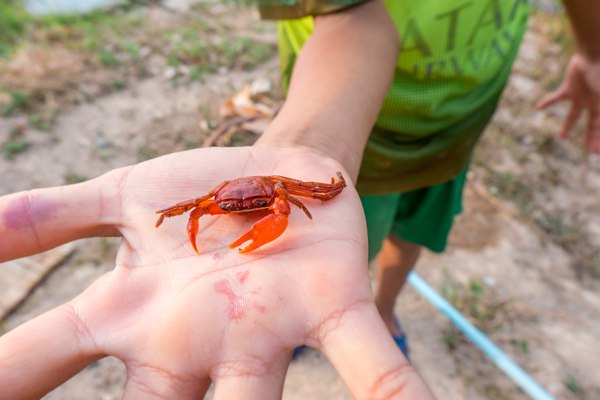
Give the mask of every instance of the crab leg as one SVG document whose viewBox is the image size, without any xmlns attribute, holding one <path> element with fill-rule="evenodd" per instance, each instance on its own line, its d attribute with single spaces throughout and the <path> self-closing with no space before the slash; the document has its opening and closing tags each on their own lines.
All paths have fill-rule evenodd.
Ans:
<svg viewBox="0 0 600 400">
<path fill-rule="evenodd" d="M 304 211 L 308 218 L 312 220 L 312 216 L 308 210 L 302 202 L 294 197 L 290 195 L 280 182 L 280 183 L 275 184 L 275 190 L 278 196 L 288 201 Z"/>
<path fill-rule="evenodd" d="M 196 245 L 196 239 L 198 231 L 199 225 L 198 221 L 200 217 L 207 214 L 210 215 L 223 214 L 227 214 L 228 212 L 223 210 L 212 200 L 208 200 L 199 204 L 198 207 L 191 212 L 187 227 L 188 236 L 193 248 L 198 255 L 200 255 Z"/>
<path fill-rule="evenodd" d="M 269 215 L 256 222 L 253 226 L 233 242 L 228 248 L 232 249 L 240 245 L 249 240 L 253 240 L 250 244 L 244 248 L 238 251 L 238 253 L 245 253 L 256 249 L 274 240 L 283 234 L 288 224 L 288 216 L 291 212 L 289 203 L 283 198 L 277 196 L 269 209 L 273 210 L 274 214 Z"/>
<path fill-rule="evenodd" d="M 229 183 L 229 181 L 225 181 L 213 189 L 207 194 L 203 196 L 193 199 L 184 201 L 178 203 L 173 206 L 155 212 L 156 214 L 160 213 L 161 215 L 157 221 L 155 228 L 158 228 L 162 224 L 165 217 L 171 217 L 181 215 L 186 212 L 193 208 L 198 207 L 202 202 L 207 200 L 216 195 L 219 190 Z"/>
<path fill-rule="evenodd" d="M 332 177 L 332 183 L 328 184 L 316 182 L 306 182 L 281 176 L 270 176 L 271 181 L 277 184 L 277 182 L 281 182 L 288 193 L 305 197 L 310 197 L 324 201 L 330 200 L 337 196 L 346 186 L 345 180 L 340 172 L 337 173 L 339 180 L 337 184 Z"/>
</svg>

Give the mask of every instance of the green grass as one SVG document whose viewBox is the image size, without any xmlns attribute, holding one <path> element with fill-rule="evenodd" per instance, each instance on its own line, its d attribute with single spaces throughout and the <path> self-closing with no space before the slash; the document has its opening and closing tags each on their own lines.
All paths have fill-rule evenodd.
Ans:
<svg viewBox="0 0 600 400">
<path fill-rule="evenodd" d="M 125 52 L 129 54 L 133 59 L 138 59 L 140 56 L 140 50 L 139 46 L 136 42 L 130 41 L 125 42 L 120 44 L 120 49 Z"/>
<path fill-rule="evenodd" d="M 113 245 L 113 243 L 108 239 L 102 239 L 101 243 L 100 244 L 99 252 L 101 253 L 101 257 L 105 257 L 111 249 Z"/>
<path fill-rule="evenodd" d="M 11 161 L 15 159 L 15 154 L 25 151 L 29 146 L 28 142 L 17 140 L 10 140 L 5 142 L 3 146 L 3 153 L 5 158 Z"/>
<path fill-rule="evenodd" d="M 440 289 L 441 294 L 457 309 L 467 316 L 471 318 L 475 325 L 484 332 L 490 332 L 502 330 L 502 325 L 501 318 L 497 318 L 504 308 L 505 302 L 499 300 L 492 295 L 487 293 L 484 284 L 472 279 L 467 287 L 459 284 L 452 276 L 448 268 L 444 267 L 445 282 Z M 445 337 L 444 342 L 449 347 L 453 346 L 453 337 Z"/>
<path fill-rule="evenodd" d="M 519 212 L 524 215 L 528 215 L 532 212 L 533 196 L 534 192 L 531 183 L 527 181 L 527 176 L 517 177 L 509 173 L 498 173 L 491 170 L 486 179 L 487 186 L 498 191 L 491 194 L 502 199 L 512 201 L 518 206 Z"/>
<path fill-rule="evenodd" d="M 173 53 L 171 53 L 168 58 L 168 64 L 173 67 L 179 67 L 181 63 L 180 62 L 179 58 Z"/>
<path fill-rule="evenodd" d="M 113 38 L 122 37 L 142 26 L 144 20 L 142 15 L 131 10 L 137 7 L 128 3 L 108 9 L 102 9 L 83 14 L 54 14 L 39 16 L 30 16 L 24 9 L 20 1 L 12 0 L 0 0 L 0 57 L 7 58 L 18 48 L 19 43 L 29 41 L 31 32 L 41 32 L 51 42 L 60 42 L 73 49 L 96 52 L 100 52 L 105 44 Z"/>
<path fill-rule="evenodd" d="M 11 99 L 11 103 L 3 107 L 2 112 L 2 116 L 9 116 L 13 114 L 17 110 L 22 110 L 28 106 L 31 100 L 31 96 L 27 94 L 15 91 L 10 92 Z"/>
<path fill-rule="evenodd" d="M 110 82 L 110 86 L 115 90 L 123 90 L 126 86 L 126 82 L 122 80 L 114 80 Z"/>
<path fill-rule="evenodd" d="M 574 378 L 568 378 L 564 383 L 568 391 L 575 395 L 579 397 L 581 397 L 585 395 L 585 391 L 577 382 Z"/>
<path fill-rule="evenodd" d="M 25 126 L 20 124 L 19 124 L 10 128 L 9 132 L 10 136 L 11 139 L 15 139 L 23 135 L 23 134 L 25 130 Z"/>
<path fill-rule="evenodd" d="M 65 177 L 66 179 L 67 184 L 74 184 L 84 182 L 88 180 L 88 178 L 84 176 L 75 174 L 70 174 Z"/>
<path fill-rule="evenodd" d="M 25 32 L 27 25 L 31 20 L 31 18 L 24 9 L 20 1 L 10 0 L 0 0 L 0 58 L 8 58 L 19 39 Z"/>
<path fill-rule="evenodd" d="M 195 64 L 207 69 L 208 73 L 208 65 L 215 69 L 222 66 L 230 69 L 239 68 L 245 70 L 252 70 L 259 64 L 266 62 L 273 57 L 276 51 L 276 47 L 272 44 L 256 42 L 252 39 L 241 37 L 227 38 L 223 37 L 219 43 L 210 45 L 206 44 L 203 40 L 196 38 L 186 39 L 191 36 L 184 34 L 180 40 L 177 40 L 169 57 L 169 65 L 176 67 L 182 63 L 189 64 Z M 174 32 L 168 32 L 163 36 L 168 40 L 172 40 Z"/>
<path fill-rule="evenodd" d="M 528 340 L 524 339 L 522 340 L 514 338 L 510 340 L 512 344 L 518 347 L 522 354 L 529 354 L 530 350 L 529 349 L 529 344 Z"/>
<path fill-rule="evenodd" d="M 276 48 L 272 45 L 267 43 L 260 43 L 248 38 L 236 38 L 233 40 L 222 41 L 220 48 L 219 47 L 221 58 L 221 65 L 228 66 L 233 64 L 237 64 L 246 70 L 251 70 L 255 68 L 256 64 L 265 62 L 271 58 L 274 54 Z"/>
<path fill-rule="evenodd" d="M 209 30 L 200 20 L 196 20 L 200 13 L 193 10 L 190 16 L 160 27 L 149 25 L 147 18 L 147 4 L 150 0 L 134 5 L 132 0 L 124 5 L 94 11 L 84 14 L 29 16 L 16 0 L 0 0 L 0 56 L 8 59 L 18 51 L 28 51 L 32 49 L 52 49 L 58 45 L 78 55 L 84 62 L 84 73 L 93 73 L 100 69 L 113 69 L 107 74 L 97 74 L 98 95 L 125 88 L 128 82 L 149 76 L 147 57 L 166 57 L 169 65 L 175 68 L 185 67 L 190 72 L 188 76 L 179 72 L 172 84 L 186 84 L 189 80 L 203 82 L 206 74 L 216 72 L 221 68 L 229 71 L 251 70 L 275 56 L 276 45 L 257 42 L 216 21 Z M 33 89 L 7 79 L 1 82 L 2 95 L 11 94 L 0 106 L 0 115 L 28 114 L 29 125 L 44 130 L 51 130 L 55 114 L 65 107 L 71 106 L 80 98 L 91 100 L 92 95 L 82 92 L 80 96 L 72 96 L 56 86 L 41 83 Z M 149 156 L 142 151 L 140 155 L 145 159 Z"/>
<path fill-rule="evenodd" d="M 211 65 L 207 64 L 203 65 L 198 65 L 193 67 L 189 74 L 189 78 L 192 80 L 197 81 L 203 83 L 204 81 L 204 74 L 207 73 L 213 73 L 217 72 L 217 68 Z M 207 110 L 203 110 L 203 111 L 206 115 L 208 112 Z"/>
<path fill-rule="evenodd" d="M 194 60 L 207 60 L 209 56 L 209 50 L 202 42 L 197 39 L 193 39 L 188 42 L 178 42 L 175 48 L 177 53 L 181 57 L 191 61 Z"/>
<path fill-rule="evenodd" d="M 554 43 L 557 43 L 560 47 L 563 55 L 571 55 L 575 48 L 575 42 L 567 15 L 562 8 L 560 0 L 551 2 L 556 6 L 556 11 L 551 11 L 537 7 L 531 7 L 531 13 L 532 17 L 542 20 L 546 30 L 544 33 L 550 37 Z"/>
<path fill-rule="evenodd" d="M 451 333 L 445 335 L 443 341 L 444 341 L 444 345 L 450 349 L 455 349 L 457 340 L 457 336 L 456 332 L 452 331 L 451 332 Z"/>
<path fill-rule="evenodd" d="M 50 131 L 53 118 L 52 118 L 48 122 L 42 115 L 38 114 L 31 114 L 28 118 L 28 122 L 31 126 L 44 131 Z"/>
<path fill-rule="evenodd" d="M 170 42 L 171 52 L 169 56 L 169 64 L 177 68 L 181 63 L 189 65 L 203 65 L 211 63 L 216 67 L 224 66 L 230 69 L 237 68 L 249 70 L 271 58 L 277 50 L 273 44 L 260 43 L 248 38 L 240 37 L 232 37 L 225 31 L 219 34 L 222 39 L 219 43 L 207 44 L 206 33 L 198 23 L 186 20 L 176 27 L 172 27 L 165 31 L 152 32 L 152 27 L 147 27 L 142 5 L 130 2 L 107 9 L 96 10 L 83 14 L 59 14 L 39 16 L 29 16 L 17 0 L 0 0 L 0 56 L 8 56 L 15 51 L 19 44 L 32 41 L 51 46 L 58 42 L 72 50 L 97 54 L 102 64 L 110 68 L 117 68 L 122 62 L 117 53 L 126 53 L 135 61 L 140 58 L 140 49 L 149 34 L 161 42 Z"/>
<path fill-rule="evenodd" d="M 120 63 L 118 59 L 114 53 L 108 50 L 102 50 L 99 54 L 99 58 L 103 65 L 109 68 L 116 68 Z"/>
<path fill-rule="evenodd" d="M 138 148 L 138 155 L 140 159 L 140 161 L 145 161 L 154 158 L 158 157 L 158 153 L 155 151 L 151 149 L 146 145 L 143 145 Z"/>
</svg>

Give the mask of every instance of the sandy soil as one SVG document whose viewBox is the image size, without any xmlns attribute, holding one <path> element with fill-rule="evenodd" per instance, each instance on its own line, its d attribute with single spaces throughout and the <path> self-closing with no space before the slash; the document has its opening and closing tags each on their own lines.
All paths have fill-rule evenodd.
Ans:
<svg viewBox="0 0 600 400">
<path fill-rule="evenodd" d="M 581 126 L 572 140 L 558 141 L 553 137 L 568 108 L 559 105 L 547 113 L 536 113 L 532 106 L 543 92 L 557 85 L 565 60 L 560 47 L 550 42 L 548 33 L 535 22 L 529 31 L 509 85 L 496 116 L 478 148 L 465 194 L 465 212 L 458 219 L 446 254 L 424 253 L 416 271 L 443 293 L 487 335 L 558 399 L 600 399 L 600 300 L 597 250 L 600 244 L 600 222 L 596 200 L 600 190 L 600 159 L 580 151 Z M 218 104 L 258 75 L 277 81 L 277 62 L 276 58 L 251 72 L 236 71 L 207 75 L 205 83 L 193 82 L 177 85 L 162 73 L 167 67 L 156 61 L 157 74 L 131 82 L 127 88 L 60 111 L 51 132 L 30 127 L 25 116 L 0 119 L 0 143 L 6 142 L 16 127 L 23 127 L 22 137 L 31 145 L 12 160 L 0 158 L 0 195 L 35 188 L 61 185 L 95 177 L 117 167 L 128 165 L 153 156 L 197 146 L 207 135 L 206 121 L 218 121 Z M 524 399 L 529 398 L 412 288 L 408 286 L 397 301 L 397 312 L 409 337 L 412 362 L 440 399 Z M 113 268 L 118 239 L 88 239 L 77 242 L 77 252 L 52 272 L 0 326 L 4 332 L 76 296 L 105 272 Z M 351 399 L 348 390 L 324 357 L 310 348 L 290 364 L 283 399 Z M 44 399 L 119 399 L 122 393 L 127 373 L 119 360 L 106 358 L 91 365 Z M 273 29 L 259 34 L 274 41 Z"/>
</svg>

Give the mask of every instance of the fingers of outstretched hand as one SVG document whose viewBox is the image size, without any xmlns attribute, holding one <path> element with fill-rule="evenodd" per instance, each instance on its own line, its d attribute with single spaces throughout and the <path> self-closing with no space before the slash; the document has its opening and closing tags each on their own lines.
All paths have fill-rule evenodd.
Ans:
<svg viewBox="0 0 600 400">
<path fill-rule="evenodd" d="M 571 96 L 569 95 L 565 86 L 563 84 L 560 88 L 544 97 L 537 105 L 537 109 L 541 110 L 546 108 L 557 102 L 565 100 L 571 100 L 572 102 L 570 110 L 559 133 L 559 137 L 566 138 L 569 134 L 583 110 L 583 109 L 579 104 L 572 100 Z"/>
<path fill-rule="evenodd" d="M 580 116 L 582 112 L 582 108 L 574 103 L 572 103 L 569 113 L 566 117 L 558 137 L 564 138 L 567 137 Z"/>
<path fill-rule="evenodd" d="M 9 399 L 13 400 L 39 398 L 62 383 L 93 362 L 103 356 L 95 345 L 93 337 L 80 317 L 77 310 L 71 304 L 66 304 L 36 318 L 2 336 L 0 342 L 0 399 Z"/>
<path fill-rule="evenodd" d="M 400 400 L 417 399 L 424 400 L 435 399 L 428 388 L 400 351 L 378 314 L 374 306 L 366 306 L 359 310 L 346 312 L 343 316 L 329 322 L 323 327 L 324 337 L 322 351 L 333 365 L 356 399 L 396 399 Z"/>
<path fill-rule="evenodd" d="M 127 363 L 128 377 L 122 400 L 131 400 L 176 399 L 180 400 L 193 399 L 202 399 L 210 386 L 210 380 L 208 377 L 200 378 L 190 374 L 185 376 L 177 374 L 167 368 L 147 365 Z"/>
<path fill-rule="evenodd" d="M 544 97 L 536 106 L 539 111 L 546 108 L 557 102 L 565 100 L 569 100 L 570 98 L 564 85 L 560 87 L 560 88 Z M 573 101 L 569 114 L 567 116 L 559 133 L 559 137 L 566 138 L 582 112 L 582 108 Z"/>
<path fill-rule="evenodd" d="M 588 117 L 588 122 L 586 132 L 585 143 L 585 147 L 594 152 L 595 153 L 600 153 L 600 110 L 590 110 Z"/>
<path fill-rule="evenodd" d="M 289 357 L 283 357 L 271 362 L 259 357 L 254 357 L 247 355 L 235 359 L 229 362 L 223 362 L 215 369 L 213 378 L 214 384 L 214 389 L 213 400 L 236 399 L 260 400 L 281 399 L 285 377 L 289 361 Z"/>
<path fill-rule="evenodd" d="M 536 107 L 538 110 L 542 110 L 560 101 L 565 100 L 568 98 L 564 85 L 555 90 L 555 91 L 550 93 L 537 103 Z"/>
<path fill-rule="evenodd" d="M 567 137 L 580 115 L 583 109 L 573 101 L 570 111 L 565 120 L 559 134 L 559 137 L 563 138 Z M 536 107 L 540 110 L 544 109 L 548 107 L 557 102 L 565 100 L 569 100 L 570 98 L 564 85 L 560 87 L 560 88 L 544 97 L 537 105 Z"/>
<path fill-rule="evenodd" d="M 119 234 L 114 227 L 118 217 L 118 187 L 115 183 L 115 179 L 110 179 L 105 176 L 83 183 L 62 187 L 32 190 L 0 197 L 0 262 L 21 257 L 50 249 L 64 243 L 84 237 L 97 236 L 114 236 Z"/>
</svg>

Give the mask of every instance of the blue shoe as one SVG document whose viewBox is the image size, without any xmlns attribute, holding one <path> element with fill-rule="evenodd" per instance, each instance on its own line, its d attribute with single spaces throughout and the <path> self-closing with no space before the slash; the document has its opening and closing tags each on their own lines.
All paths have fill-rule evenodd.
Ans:
<svg viewBox="0 0 600 400">
<path fill-rule="evenodd" d="M 392 335 L 393 340 L 394 340 L 408 361 L 410 362 L 410 360 L 408 352 L 407 337 L 405 333 L 402 329 L 399 321 L 395 316 L 395 322 L 396 326 L 401 333 L 401 335 L 399 336 Z M 291 360 L 296 359 L 304 350 L 308 346 L 302 345 L 303 346 L 296 347 L 292 355 Z"/>
<path fill-rule="evenodd" d="M 296 359 L 303 351 L 307 346 L 303 345 L 295 348 L 293 353 L 291 359 L 292 360 Z"/>
<path fill-rule="evenodd" d="M 405 333 L 402 329 L 399 320 L 395 316 L 395 322 L 396 326 L 401 333 L 402 334 L 398 336 L 392 335 L 392 337 L 406 358 L 410 363 L 410 360 L 408 352 L 407 337 Z"/>
</svg>

